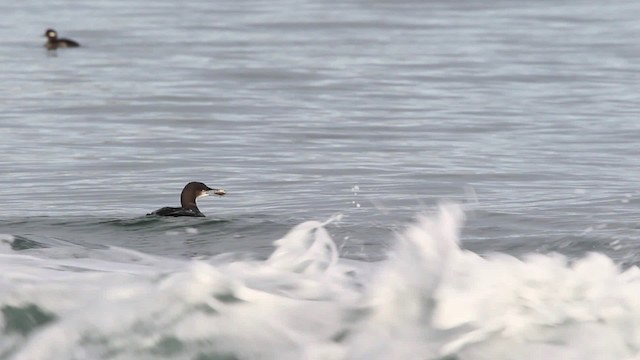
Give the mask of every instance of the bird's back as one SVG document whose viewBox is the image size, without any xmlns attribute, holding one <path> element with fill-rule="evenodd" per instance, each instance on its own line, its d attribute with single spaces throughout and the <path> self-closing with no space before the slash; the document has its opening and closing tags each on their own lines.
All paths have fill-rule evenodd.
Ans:
<svg viewBox="0 0 640 360">
<path fill-rule="evenodd" d="M 166 216 L 177 217 L 182 216 L 201 217 L 205 216 L 197 208 L 195 209 L 176 207 L 164 207 L 154 211 L 147 215 Z"/>
</svg>

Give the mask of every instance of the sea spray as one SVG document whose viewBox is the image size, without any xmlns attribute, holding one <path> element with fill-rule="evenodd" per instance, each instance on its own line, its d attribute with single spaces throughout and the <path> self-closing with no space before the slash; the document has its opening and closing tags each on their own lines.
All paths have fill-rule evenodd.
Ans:
<svg viewBox="0 0 640 360">
<path fill-rule="evenodd" d="M 456 205 L 441 205 L 435 215 L 419 215 L 416 221 L 396 236 L 384 261 L 369 263 L 338 258 L 337 248 L 326 229 L 332 222 L 305 222 L 275 242 L 276 249 L 267 260 L 224 256 L 195 260 L 170 259 L 115 247 L 85 248 L 79 246 L 11 247 L 17 237 L 1 236 L 0 269 L 0 359 L 22 360 L 57 359 L 288 359 L 323 360 L 400 359 L 517 360 L 530 358 L 595 360 L 638 359 L 640 349 L 640 271 L 634 267 L 623 271 L 605 255 L 595 253 L 574 261 L 557 254 L 531 254 L 521 259 L 499 253 L 482 257 L 459 247 L 459 233 L 464 216 Z"/>
<path fill-rule="evenodd" d="M 457 257 L 460 251 L 458 245 L 460 224 L 464 217 L 460 207 L 448 204 L 440 206 L 438 214 L 433 217 L 419 215 L 415 224 L 411 225 L 402 233 L 398 234 L 387 260 L 381 263 L 372 282 L 364 293 L 362 302 L 370 314 L 357 328 L 349 347 L 348 359 L 403 359 L 412 358 L 419 354 L 428 358 L 437 353 L 436 334 L 432 332 L 429 326 L 434 304 L 434 295 L 444 275 L 449 271 L 451 261 Z"/>
</svg>

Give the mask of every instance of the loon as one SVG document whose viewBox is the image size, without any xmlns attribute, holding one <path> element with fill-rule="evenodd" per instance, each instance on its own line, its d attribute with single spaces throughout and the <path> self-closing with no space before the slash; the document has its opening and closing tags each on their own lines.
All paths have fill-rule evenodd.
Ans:
<svg viewBox="0 0 640 360">
<path fill-rule="evenodd" d="M 75 41 L 68 39 L 62 38 L 58 38 L 57 32 L 53 29 L 47 29 L 44 34 L 44 35 L 48 40 L 44 46 L 49 50 L 54 50 L 58 48 L 78 47 L 81 45 Z"/>
<path fill-rule="evenodd" d="M 220 196 L 223 196 L 227 193 L 222 189 L 213 189 L 201 182 L 189 182 L 183 189 L 181 195 L 181 207 L 163 207 L 146 215 L 167 216 L 177 217 L 181 216 L 202 217 L 206 216 L 197 208 L 196 199 L 202 197 L 212 194 Z"/>
</svg>

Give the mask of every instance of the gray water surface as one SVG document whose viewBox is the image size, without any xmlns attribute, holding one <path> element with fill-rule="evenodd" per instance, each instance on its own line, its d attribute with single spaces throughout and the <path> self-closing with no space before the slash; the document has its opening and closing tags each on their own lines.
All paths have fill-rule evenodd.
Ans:
<svg viewBox="0 0 640 360">
<path fill-rule="evenodd" d="M 573 256 L 589 251 L 605 252 L 621 263 L 638 263 L 640 231 L 639 94 L 640 74 L 640 3 L 633 1 L 595 2 L 585 1 L 539 2 L 387 1 L 152 1 L 67 2 L 34 0 L 5 4 L 0 74 L 0 231 L 47 243 L 57 240 L 86 244 L 115 245 L 172 256 L 199 256 L 237 250 L 267 255 L 273 241 L 304 220 L 324 220 L 337 213 L 345 216 L 329 229 L 347 257 L 380 258 L 393 233 L 442 200 L 466 203 L 468 221 L 463 233 L 463 245 L 481 253 L 503 251 L 514 254 L 557 251 Z M 228 191 L 227 197 L 198 201 L 208 219 L 143 219 L 144 214 L 162 206 L 177 206 L 182 185 L 194 179 Z M 42 35 L 47 26 L 83 44 L 81 48 L 46 52 Z"/>
</svg>

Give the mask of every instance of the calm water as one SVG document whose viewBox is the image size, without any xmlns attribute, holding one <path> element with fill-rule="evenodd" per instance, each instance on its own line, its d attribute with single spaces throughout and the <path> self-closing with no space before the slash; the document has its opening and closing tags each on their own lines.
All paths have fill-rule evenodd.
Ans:
<svg viewBox="0 0 640 360">
<path fill-rule="evenodd" d="M 58 358 L 295 359 L 439 359 L 518 359 L 534 350 L 548 358 L 633 359 L 640 354 L 640 339 L 611 335 L 601 348 L 585 348 L 579 336 L 604 336 L 583 322 L 609 319 L 587 305 L 583 318 L 547 299 L 559 291 L 549 284 L 566 274 L 558 288 L 606 288 L 613 301 L 579 295 L 576 304 L 623 303 L 609 312 L 639 318 L 626 295 L 637 287 L 633 266 L 640 262 L 640 166 L 639 159 L 640 3 L 633 1 L 596 2 L 564 1 L 555 3 L 434 1 L 170 1 L 107 1 L 96 2 L 26 1 L 3 5 L 0 87 L 0 234 L 5 234 L 0 279 L 0 303 L 6 340 L 0 340 L 0 359 L 39 359 L 55 349 Z M 523 260 L 487 257 L 483 266 L 469 260 L 449 263 L 489 289 L 499 288 L 520 307 L 538 309 L 548 317 L 518 317 L 518 327 L 496 310 L 503 323 L 493 324 L 480 297 L 496 295 L 446 274 L 450 245 L 461 256 L 507 254 Z M 250 311 L 219 310 L 229 323 L 198 321 L 197 339 L 184 335 L 195 315 L 170 308 L 179 293 L 186 309 L 201 308 L 201 298 L 175 284 L 227 293 L 257 306 Z M 199 200 L 205 219 L 148 219 L 143 215 L 162 206 L 178 206 L 180 188 L 193 179 L 227 190 L 227 197 Z M 411 252 L 397 238 L 420 212 L 433 213 L 441 201 L 461 203 L 466 219 L 463 224 L 441 218 L 419 226 L 424 236 L 408 234 Z M 324 221 L 338 215 L 330 224 L 290 235 L 311 249 L 305 253 L 292 244 L 275 249 L 273 243 L 304 221 Z M 42 46 L 47 26 L 84 46 L 48 53 Z M 503 339 L 545 338 L 562 343 L 521 348 Z M 542 284 L 535 305 L 521 303 L 522 290 L 532 282 Z M 405 309 L 413 297 L 442 304 L 416 314 Z M 247 322 L 267 333 L 284 320 L 271 339 L 231 324 Z M 360 321 L 309 316 L 354 311 Z M 567 322 L 579 324 L 541 335 L 535 326 L 555 326 Z M 289 298 L 271 309 L 262 296 L 285 295 Z M 374 307 L 378 299 L 404 299 L 383 309 Z M 27 327 L 19 314 L 47 319 Z M 360 329 L 401 328 L 394 336 Z M 246 287 L 249 295 L 226 291 L 226 285 Z M 447 234 L 460 230 L 461 252 Z M 99 313 L 79 321 L 100 299 Z M 294 264 L 321 263 L 310 272 Z M 112 297 L 95 294 L 101 282 Z M 419 242 L 434 245 L 437 260 Z M 524 274 L 519 279 L 502 279 L 504 273 Z M 495 299 L 487 303 L 504 310 L 506 304 Z M 57 337 L 70 332 L 63 345 L 55 345 Z M 272 267 L 304 278 L 269 272 Z M 153 322 L 158 311 L 171 319 Z M 382 316 L 387 312 L 397 314 L 396 323 Z M 407 281 L 404 288 L 392 279 L 396 275 Z M 383 261 L 390 250 L 402 255 Z M 109 321 L 113 316 L 124 319 L 118 326 Z M 237 285 L 222 284 L 216 274 Z M 144 307 L 158 298 L 155 310 Z M 78 298 L 73 306 L 62 299 Z"/>
</svg>

